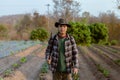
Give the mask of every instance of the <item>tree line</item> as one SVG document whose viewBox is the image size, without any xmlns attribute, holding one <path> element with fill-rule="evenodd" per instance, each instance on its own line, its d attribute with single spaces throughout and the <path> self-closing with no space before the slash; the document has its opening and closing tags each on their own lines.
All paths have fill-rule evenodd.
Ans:
<svg viewBox="0 0 120 80">
<path fill-rule="evenodd" d="M 28 14 L 24 15 L 23 19 L 22 19 L 16 23 L 12 29 L 16 31 L 16 36 L 14 35 L 15 36 L 11 35 L 13 36 L 7 36 L 9 31 L 8 27 L 5 27 L 7 26 L 3 24 L 2 26 L 3 26 L 7 29 L 4 31 L 0 31 L 0 33 L 5 34 L 5 36 L 2 36 L 0 35 L 0 38 L 5 37 L 12 39 L 23 39 L 27 40 L 30 39 L 30 35 L 32 30 L 42 27 L 43 28 L 50 33 L 52 32 L 53 33 L 57 32 L 57 30 L 54 26 L 54 24 L 59 18 L 63 17 L 67 20 L 71 22 L 78 22 L 83 23 L 88 25 L 97 23 L 101 23 L 105 24 L 105 25 L 108 29 L 108 31 L 109 41 L 116 40 L 120 41 L 120 21 L 119 16 L 117 16 L 114 12 L 110 11 L 108 11 L 105 13 L 100 13 L 97 17 L 92 15 L 88 12 L 85 12 L 81 13 L 81 9 L 82 10 L 80 6 L 81 6 L 80 2 L 72 0 L 53 0 L 54 5 L 53 10 L 54 11 L 49 11 L 48 15 L 42 15 L 36 11 L 32 14 Z M 117 7 L 119 7 L 119 0 L 116 1 L 118 1 L 117 3 Z M 79 15 L 82 14 L 81 16 Z M 3 33 L 4 32 L 6 33 Z"/>
</svg>

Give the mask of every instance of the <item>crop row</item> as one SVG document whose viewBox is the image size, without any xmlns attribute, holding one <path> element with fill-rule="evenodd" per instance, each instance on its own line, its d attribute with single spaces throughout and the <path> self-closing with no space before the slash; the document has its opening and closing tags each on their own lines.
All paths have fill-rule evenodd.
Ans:
<svg viewBox="0 0 120 80">
<path fill-rule="evenodd" d="M 37 44 L 41 44 L 40 43 L 39 41 L 0 41 L 0 58 L 10 55 L 17 53 L 20 51 L 21 51 L 31 46 L 33 46 Z"/>
</svg>

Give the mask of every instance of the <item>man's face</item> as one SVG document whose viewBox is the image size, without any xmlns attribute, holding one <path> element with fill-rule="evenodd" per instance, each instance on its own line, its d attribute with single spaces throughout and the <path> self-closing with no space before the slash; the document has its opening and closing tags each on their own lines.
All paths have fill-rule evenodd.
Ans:
<svg viewBox="0 0 120 80">
<path fill-rule="evenodd" d="M 59 25 L 58 27 L 58 31 L 62 34 L 66 34 L 67 29 L 67 25 Z"/>
</svg>

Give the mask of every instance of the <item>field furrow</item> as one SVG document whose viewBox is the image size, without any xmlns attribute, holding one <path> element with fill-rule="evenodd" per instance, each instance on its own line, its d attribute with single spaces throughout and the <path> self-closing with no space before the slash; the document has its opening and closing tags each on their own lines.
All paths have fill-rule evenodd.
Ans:
<svg viewBox="0 0 120 80">
<path fill-rule="evenodd" d="M 100 65 L 104 67 L 109 73 L 108 78 L 109 76 L 110 80 L 119 80 L 120 76 L 119 77 L 120 71 L 120 70 L 119 66 L 114 63 L 114 62 L 109 59 L 109 57 L 108 57 L 103 54 L 102 54 L 98 51 L 92 48 L 89 48 L 88 55 L 90 55 L 90 56 L 96 63 L 96 65 Z M 87 49 L 86 48 L 86 50 L 87 50 Z"/>
</svg>

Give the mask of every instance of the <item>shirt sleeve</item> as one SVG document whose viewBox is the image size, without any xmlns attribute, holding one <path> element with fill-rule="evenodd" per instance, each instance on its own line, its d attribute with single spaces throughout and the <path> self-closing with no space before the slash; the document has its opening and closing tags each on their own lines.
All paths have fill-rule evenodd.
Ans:
<svg viewBox="0 0 120 80">
<path fill-rule="evenodd" d="M 50 59 L 51 55 L 52 50 L 51 52 L 52 49 L 52 45 L 53 41 L 52 37 L 51 37 L 48 42 L 48 44 L 45 52 L 45 56 L 46 60 Z"/>
<path fill-rule="evenodd" d="M 78 58 L 78 49 L 74 38 L 72 37 L 71 41 L 72 45 L 72 58 L 73 66 L 74 68 L 78 68 L 79 67 Z"/>
</svg>

